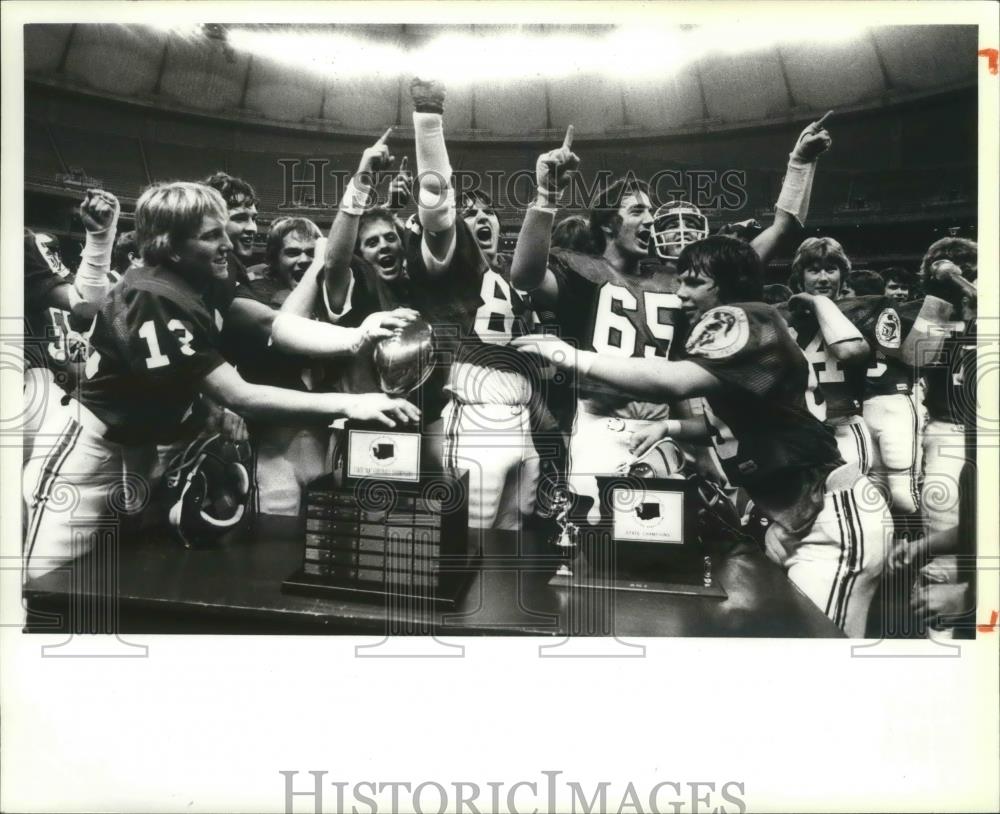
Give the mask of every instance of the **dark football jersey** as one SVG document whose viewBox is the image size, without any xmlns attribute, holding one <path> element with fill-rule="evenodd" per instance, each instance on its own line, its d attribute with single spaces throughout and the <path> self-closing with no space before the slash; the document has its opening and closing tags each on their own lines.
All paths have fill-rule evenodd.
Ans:
<svg viewBox="0 0 1000 814">
<path fill-rule="evenodd" d="M 815 314 L 792 309 L 784 305 L 779 309 L 787 322 L 789 330 L 811 366 L 816 378 L 815 401 L 808 401 L 810 410 L 820 420 L 860 414 L 865 390 L 865 381 L 867 366 L 862 364 L 846 365 L 839 361 L 830 353 L 821 333 Z"/>
<path fill-rule="evenodd" d="M 309 389 L 312 382 L 312 365 L 309 359 L 285 352 L 273 346 L 268 335 L 262 332 L 238 331 L 234 329 L 233 321 L 229 321 L 223 334 L 227 345 L 233 348 L 235 363 L 241 376 L 248 382 L 299 390 Z M 265 305 L 276 312 L 291 291 L 285 282 L 270 272 L 264 264 L 248 268 L 246 281 L 237 285 L 234 300 L 249 300 Z"/>
<path fill-rule="evenodd" d="M 48 303 L 51 292 L 60 285 L 73 285 L 76 274 L 67 270 L 61 274 L 53 271 L 40 252 L 34 235 L 25 229 L 25 274 L 24 285 L 25 307 L 25 343 L 24 354 L 26 367 L 48 367 L 52 372 L 56 383 L 67 392 L 75 392 L 89 351 L 89 334 L 94 320 L 82 318 Z M 109 288 L 121 278 L 115 272 L 108 272 Z"/>
<path fill-rule="evenodd" d="M 526 389 L 525 379 L 531 380 L 534 361 L 509 346 L 513 338 L 533 332 L 533 316 L 527 300 L 510 283 L 508 272 L 501 263 L 494 267 L 488 263 L 465 222 L 456 221 L 456 246 L 449 266 L 440 273 L 429 274 L 422 256 L 420 231 L 407 232 L 407 268 L 411 285 L 412 305 L 433 327 L 439 364 L 448 370 L 447 387 L 457 398 L 470 403 L 503 403 L 512 397 L 516 402 Z M 479 368 L 488 368 L 499 375 L 484 377 L 471 372 Z"/>
<path fill-rule="evenodd" d="M 218 288 L 201 295 L 176 273 L 160 268 L 133 268 L 109 294 L 96 317 L 85 374 L 80 389 L 80 401 L 109 426 L 108 439 L 125 444 L 174 441 L 204 377 L 225 361 L 219 350 L 223 320 L 231 299 L 224 290 L 221 302 L 212 299 Z"/>
<path fill-rule="evenodd" d="M 69 313 L 48 305 L 48 299 L 52 291 L 62 285 L 74 283 L 72 274 L 60 275 L 53 271 L 39 250 L 34 234 L 25 229 L 24 236 L 24 295 L 25 339 L 24 354 L 26 367 L 50 367 L 57 375 L 65 368 L 70 349 L 66 346 L 66 336 L 69 330 Z"/>
<path fill-rule="evenodd" d="M 683 320 L 675 275 L 663 271 L 646 274 L 626 275 L 615 270 L 603 257 L 564 250 L 553 250 L 549 258 L 549 268 L 556 279 L 559 291 L 555 312 L 564 336 L 575 341 L 581 349 L 628 358 L 670 357 L 676 331 Z M 589 382 L 581 385 L 580 395 L 588 404 L 590 411 L 600 415 L 618 415 L 622 417 L 651 419 L 666 418 L 669 410 L 666 405 L 631 401 L 619 393 Z"/>
<path fill-rule="evenodd" d="M 921 367 L 920 372 L 924 385 L 924 403 L 929 419 L 963 425 L 967 428 L 976 427 L 977 405 L 976 369 L 977 355 L 977 327 L 975 319 L 967 321 L 954 321 L 949 324 L 949 333 L 940 352 L 932 362 Z"/>
<path fill-rule="evenodd" d="M 819 510 L 816 500 L 827 474 L 842 463 L 832 431 L 815 418 L 806 407 L 805 396 L 809 375 L 807 363 L 775 307 L 759 303 L 722 305 L 707 312 L 692 329 L 685 345 L 686 358 L 711 372 L 723 385 L 723 391 L 706 396 L 706 418 L 717 455 L 731 484 L 744 487 L 757 504 L 791 530 L 810 524 Z"/>
<path fill-rule="evenodd" d="M 874 295 L 843 299 L 837 303 L 841 310 L 859 330 L 871 348 L 870 362 L 865 375 L 864 399 L 883 395 L 908 394 L 912 392 L 914 376 L 912 367 L 902 362 L 898 355 L 902 340 L 910 330 L 913 320 L 907 311 L 899 309 L 896 302 L 886 296 Z"/>
</svg>

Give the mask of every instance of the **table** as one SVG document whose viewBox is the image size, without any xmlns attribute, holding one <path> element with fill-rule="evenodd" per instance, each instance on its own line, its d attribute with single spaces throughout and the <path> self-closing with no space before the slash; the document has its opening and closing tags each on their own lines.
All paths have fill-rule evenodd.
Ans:
<svg viewBox="0 0 1000 814">
<path fill-rule="evenodd" d="M 253 539 L 200 550 L 189 550 L 156 534 L 127 539 L 119 545 L 117 569 L 108 568 L 108 553 L 93 552 L 70 566 L 28 583 L 24 590 L 28 612 L 26 632 L 92 632 L 204 634 L 509 635 L 561 636 L 610 635 L 621 636 L 842 637 L 842 632 L 788 581 L 782 569 L 757 553 L 729 557 L 716 564 L 715 573 L 729 597 L 723 598 L 553 587 L 547 584 L 558 563 L 548 546 L 534 534 L 499 531 L 469 531 L 480 536 L 483 557 L 467 592 L 453 610 L 385 597 L 372 600 L 301 596 L 283 592 L 280 583 L 301 565 L 303 544 L 287 523 L 260 523 Z"/>
</svg>

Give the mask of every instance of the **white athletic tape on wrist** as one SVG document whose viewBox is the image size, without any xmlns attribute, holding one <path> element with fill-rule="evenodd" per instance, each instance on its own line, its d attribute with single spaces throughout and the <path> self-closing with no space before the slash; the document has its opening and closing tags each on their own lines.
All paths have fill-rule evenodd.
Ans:
<svg viewBox="0 0 1000 814">
<path fill-rule="evenodd" d="M 84 249 L 81 254 L 81 261 L 76 273 L 75 282 L 76 289 L 85 300 L 91 301 L 102 298 L 110 286 L 109 275 L 120 207 L 116 206 L 112 219 L 108 227 L 98 232 L 87 231 Z"/>
<path fill-rule="evenodd" d="M 367 185 L 358 183 L 357 178 L 352 178 L 345 189 L 345 191 L 339 206 L 340 210 L 346 214 L 357 216 L 363 215 L 369 209 L 371 194 L 371 187 Z"/>
<path fill-rule="evenodd" d="M 803 162 L 793 157 L 790 157 L 781 191 L 776 206 L 796 218 L 800 225 L 804 225 L 808 212 L 812 186 L 816 168 L 816 162 Z"/>
<path fill-rule="evenodd" d="M 421 185 L 418 195 L 418 207 L 420 222 L 425 230 L 432 233 L 442 232 L 454 225 L 456 218 L 456 200 L 454 191 L 449 185 L 440 191 L 430 190 Z"/>
<path fill-rule="evenodd" d="M 413 112 L 416 158 L 418 175 L 429 173 L 438 173 L 444 180 L 445 184 L 449 184 L 452 173 L 443 132 L 443 117 L 438 113 Z"/>
</svg>

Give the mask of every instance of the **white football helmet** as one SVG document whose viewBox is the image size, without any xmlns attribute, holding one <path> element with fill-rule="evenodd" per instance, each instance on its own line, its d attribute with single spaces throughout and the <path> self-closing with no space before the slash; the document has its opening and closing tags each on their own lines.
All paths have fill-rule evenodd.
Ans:
<svg viewBox="0 0 1000 814">
<path fill-rule="evenodd" d="M 707 237 L 709 233 L 708 220 L 695 205 L 685 201 L 671 201 L 660 206 L 654 213 L 652 231 L 656 252 L 659 257 L 666 260 L 676 260 L 685 247 Z"/>
</svg>

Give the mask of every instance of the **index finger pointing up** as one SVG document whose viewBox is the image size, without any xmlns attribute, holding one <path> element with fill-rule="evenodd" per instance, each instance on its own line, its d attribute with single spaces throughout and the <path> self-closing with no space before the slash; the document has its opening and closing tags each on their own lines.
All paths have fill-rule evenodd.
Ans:
<svg viewBox="0 0 1000 814">
<path fill-rule="evenodd" d="M 380 145 L 384 145 L 385 144 L 393 129 L 393 126 L 390 126 L 385 132 L 378 140 L 376 143 Z"/>
<path fill-rule="evenodd" d="M 818 131 L 822 129 L 826 120 L 833 114 L 834 110 L 828 110 L 820 119 L 813 123 L 814 131 Z"/>
<path fill-rule="evenodd" d="M 573 140 L 574 134 L 574 125 L 570 124 L 567 128 L 566 134 L 564 140 L 562 147 L 567 151 L 571 151 L 572 147 Z"/>
</svg>

